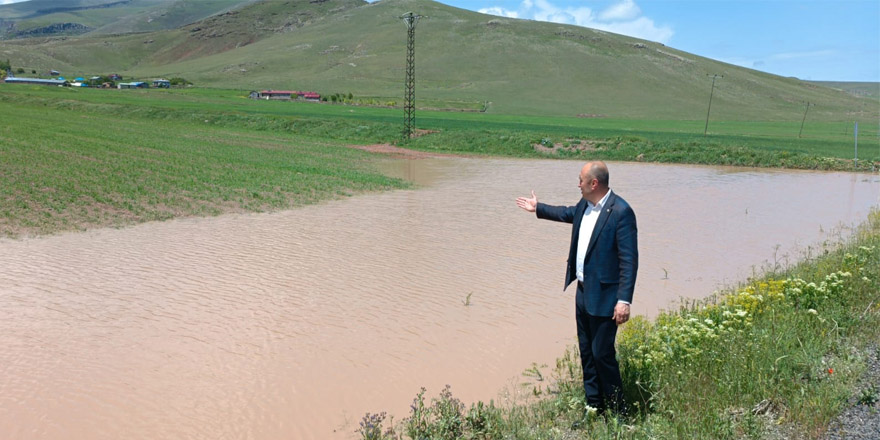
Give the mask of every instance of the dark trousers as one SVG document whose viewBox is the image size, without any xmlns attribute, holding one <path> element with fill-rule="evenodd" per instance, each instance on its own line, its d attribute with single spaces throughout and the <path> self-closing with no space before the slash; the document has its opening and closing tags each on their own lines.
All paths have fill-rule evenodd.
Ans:
<svg viewBox="0 0 880 440">
<path fill-rule="evenodd" d="M 622 388 L 622 381 L 614 347 L 617 330 L 617 326 L 612 317 L 593 316 L 586 311 L 586 299 L 581 285 L 578 283 L 576 302 L 576 317 L 579 348 L 583 373 L 583 381 L 587 404 L 603 412 L 608 409 L 618 412 L 623 411 Z"/>
</svg>

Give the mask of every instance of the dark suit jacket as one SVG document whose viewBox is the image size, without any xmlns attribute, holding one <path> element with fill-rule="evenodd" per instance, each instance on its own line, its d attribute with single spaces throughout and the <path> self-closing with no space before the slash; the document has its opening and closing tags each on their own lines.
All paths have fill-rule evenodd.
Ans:
<svg viewBox="0 0 880 440">
<path fill-rule="evenodd" d="M 624 199 L 611 192 L 598 218 L 589 242 L 584 264 L 584 277 L 583 290 L 588 314 L 596 316 L 612 316 L 614 308 L 619 299 L 632 303 L 638 265 L 637 234 L 636 218 L 632 209 Z M 554 206 L 538 203 L 536 213 L 538 218 L 564 222 L 572 224 L 571 242 L 564 288 L 576 279 L 576 257 L 580 226 L 587 204 L 586 200 L 581 199 L 576 206 Z"/>
</svg>

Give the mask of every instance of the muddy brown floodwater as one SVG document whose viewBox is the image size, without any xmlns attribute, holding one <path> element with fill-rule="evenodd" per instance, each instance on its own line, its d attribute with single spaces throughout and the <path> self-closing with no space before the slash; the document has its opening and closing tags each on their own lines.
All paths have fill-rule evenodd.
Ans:
<svg viewBox="0 0 880 440">
<path fill-rule="evenodd" d="M 515 207 L 514 199 L 534 188 L 541 202 L 575 204 L 580 162 L 443 158 L 387 161 L 386 172 L 415 181 L 420 188 L 360 196 L 284 212 L 187 219 L 31 239 L 0 241 L 0 439 L 350 439 L 365 412 L 389 411 L 399 420 L 407 415 L 411 400 L 423 385 L 433 397 L 448 383 L 463 402 L 516 399 L 516 378 L 534 362 L 550 365 L 575 338 L 572 291 L 562 292 L 570 226 L 538 220 Z M 763 266 L 794 261 L 827 241 L 848 235 L 847 226 L 863 221 L 880 196 L 880 177 L 874 175 L 611 163 L 611 187 L 631 203 L 638 216 L 641 262 L 633 312 L 652 316 L 681 297 L 698 298 L 745 279 Z"/>
</svg>

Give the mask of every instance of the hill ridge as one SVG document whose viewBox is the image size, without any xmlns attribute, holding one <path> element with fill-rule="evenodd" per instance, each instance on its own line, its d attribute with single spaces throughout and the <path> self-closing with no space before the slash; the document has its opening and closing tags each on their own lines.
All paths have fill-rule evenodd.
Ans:
<svg viewBox="0 0 880 440">
<path fill-rule="evenodd" d="M 0 41 L 0 49 L 10 54 L 13 64 L 41 71 L 59 67 L 85 74 L 113 71 L 140 78 L 182 76 L 201 86 L 252 90 L 269 88 L 315 90 L 327 95 L 338 92 L 373 97 L 382 102 L 399 100 L 403 89 L 406 31 L 398 16 L 411 10 L 427 16 L 416 29 L 416 65 L 417 99 L 490 103 L 488 111 L 528 115 L 601 115 L 606 117 L 699 120 L 705 117 L 710 84 L 707 73 L 725 74 L 715 85 L 712 117 L 721 120 L 800 120 L 807 101 L 818 105 L 810 109 L 810 117 L 825 120 L 877 119 L 880 109 L 877 97 L 860 97 L 819 85 L 719 62 L 654 42 L 578 26 L 499 17 L 461 9 L 428 0 L 384 0 L 373 3 L 356 0 L 328 0 L 316 4 L 307 0 L 271 0 L 252 3 L 172 30 L 115 36 L 87 35 L 63 39 Z"/>
</svg>

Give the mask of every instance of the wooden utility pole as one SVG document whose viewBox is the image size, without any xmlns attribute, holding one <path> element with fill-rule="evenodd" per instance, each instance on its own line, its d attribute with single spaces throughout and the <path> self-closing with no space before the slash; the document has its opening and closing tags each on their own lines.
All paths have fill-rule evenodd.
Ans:
<svg viewBox="0 0 880 440">
<path fill-rule="evenodd" d="M 704 136 L 706 136 L 708 128 L 709 116 L 711 109 L 712 98 L 714 93 L 714 85 L 717 78 L 723 78 L 723 75 L 712 74 L 712 86 L 710 94 L 705 126 L 704 129 Z M 709 76 L 709 74 L 706 75 Z"/>
<path fill-rule="evenodd" d="M 805 111 L 799 133 L 798 138 L 801 138 L 802 132 L 807 114 L 807 113 L 809 109 L 813 104 L 809 102 L 806 102 L 806 106 Z"/>
</svg>

